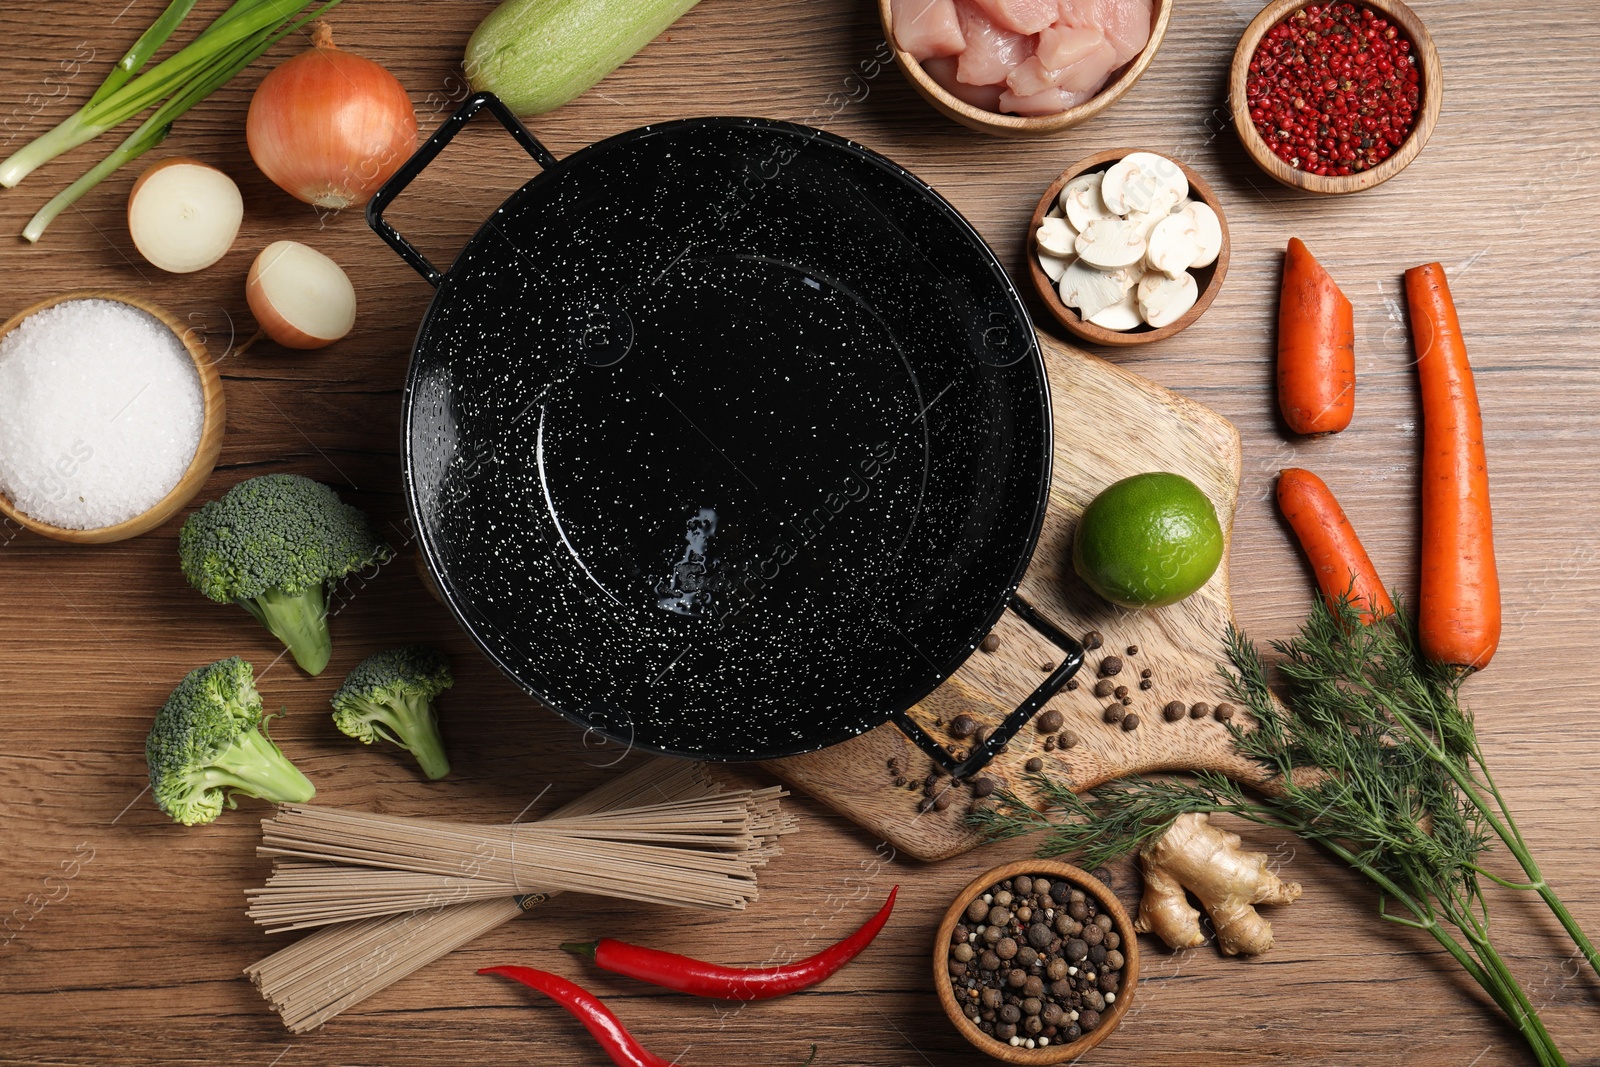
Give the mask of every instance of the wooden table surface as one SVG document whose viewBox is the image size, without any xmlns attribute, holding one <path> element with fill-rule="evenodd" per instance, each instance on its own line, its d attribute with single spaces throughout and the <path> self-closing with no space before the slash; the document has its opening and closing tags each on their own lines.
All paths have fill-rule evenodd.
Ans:
<svg viewBox="0 0 1600 1067">
<path fill-rule="evenodd" d="M 1108 147 L 1144 146 L 1182 156 L 1218 188 L 1232 225 L 1235 258 L 1223 293 L 1202 321 L 1172 341 L 1110 358 L 1218 409 L 1243 431 L 1245 476 L 1231 559 L 1238 616 L 1258 639 L 1288 636 L 1309 605 L 1307 577 L 1269 503 L 1274 472 L 1291 463 L 1315 467 L 1342 495 L 1383 574 L 1406 590 L 1416 583 L 1418 415 L 1408 339 L 1396 301 L 1403 269 L 1436 258 L 1450 269 L 1485 408 L 1507 626 L 1498 659 L 1466 688 L 1485 743 L 1530 841 L 1581 920 L 1600 933 L 1593 844 L 1600 761 L 1593 663 L 1597 623 L 1600 364 L 1590 331 L 1600 311 L 1595 150 L 1600 123 L 1600 6 L 1417 0 L 1441 53 L 1448 88 L 1434 140 L 1400 179 L 1355 199 L 1314 201 L 1273 186 L 1248 162 L 1224 120 L 1224 76 L 1234 40 L 1258 6 L 1249 0 L 1184 0 L 1149 74 L 1108 114 L 1055 140 L 997 142 L 939 119 L 890 67 L 864 77 L 882 44 L 872 5 L 856 0 L 708 1 L 583 99 L 529 124 L 557 155 L 645 122 L 706 114 L 754 114 L 827 126 L 901 161 L 950 197 L 1015 268 L 1023 263 L 1023 226 L 1041 188 L 1077 158 Z M 1023 852 L 1009 843 L 931 867 L 882 860 L 879 842 L 801 798 L 801 829 L 766 875 L 759 905 L 734 917 L 673 913 L 566 897 L 551 911 L 498 930 L 307 1037 L 290 1038 L 239 970 L 275 946 L 244 918 L 241 892 L 266 874 L 252 850 L 263 805 L 249 800 L 208 828 L 176 828 L 145 797 L 142 743 L 153 712 L 187 669 L 232 653 L 272 664 L 274 643 L 244 612 L 211 604 L 185 585 L 176 563 L 177 518 L 150 535 L 110 547 L 65 547 L 10 528 L 0 532 L 0 905 L 0 1061 L 19 1064 L 599 1064 L 604 1060 L 566 1016 L 473 970 L 512 960 L 582 970 L 551 950 L 557 941 L 616 932 L 738 963 L 816 947 L 852 928 L 894 881 L 904 888 L 892 927 L 860 962 L 812 994 L 734 1011 L 588 975 L 650 1046 L 686 1065 L 798 1063 L 816 1041 L 821 1064 L 953 1066 L 977 1061 L 939 1014 L 928 971 L 929 937 L 952 892 L 979 871 Z M 123 222 L 132 171 L 119 174 L 58 221 L 38 246 L 0 242 L 0 317 L 68 287 L 111 287 L 152 298 L 189 319 L 219 351 L 254 331 L 242 293 L 248 262 L 271 239 L 301 238 L 345 265 L 361 297 L 356 333 L 326 351 L 296 355 L 266 343 L 224 361 L 229 437 L 202 500 L 253 474 L 292 470 L 328 481 L 405 537 L 397 450 L 399 401 L 409 344 L 431 290 L 369 232 L 356 211 L 323 218 L 270 185 L 250 163 L 241 130 L 261 64 L 193 111 L 155 155 L 195 154 L 234 175 L 246 199 L 245 227 L 228 257 L 200 275 L 167 276 L 138 259 Z M 1378 919 L 1367 887 L 1303 845 L 1253 834 L 1307 894 L 1272 916 L 1280 944 L 1258 961 L 1223 959 L 1210 947 L 1174 956 L 1148 944 L 1137 1009 L 1091 1061 L 1106 1064 L 1510 1064 L 1526 1060 L 1513 1034 L 1441 952 Z M 290 709 L 273 731 L 331 804 L 489 820 L 511 816 L 547 788 L 550 805 L 601 781 L 613 756 L 523 697 L 470 648 L 403 559 L 353 591 L 334 623 L 334 661 L 320 680 L 278 662 L 259 681 L 269 706 Z M 1332 441 L 1286 440 L 1272 411 L 1273 324 L 1280 249 L 1292 234 L 1305 238 L 1357 305 L 1360 394 L 1355 425 Z M 160 8 L 159 0 L 0 8 L 0 133 L 11 150 L 69 113 Z M 342 739 L 326 717 L 326 694 L 349 667 L 377 648 L 423 638 L 453 652 L 460 684 L 444 700 L 455 775 L 425 784 L 405 761 Z M 464 94 L 456 63 L 486 2 L 347 0 L 334 21 L 343 45 L 386 63 L 408 87 L 426 131 Z M 435 260 L 446 260 L 492 205 L 531 173 L 525 157 L 490 123 L 468 130 L 391 215 Z M 1600 982 L 1575 967 L 1553 921 L 1527 902 L 1495 894 L 1496 932 L 1572 1063 L 1600 1064 Z M 113 142 L 76 150 L 0 196 L 0 233 L 17 233 L 32 211 Z"/>
</svg>

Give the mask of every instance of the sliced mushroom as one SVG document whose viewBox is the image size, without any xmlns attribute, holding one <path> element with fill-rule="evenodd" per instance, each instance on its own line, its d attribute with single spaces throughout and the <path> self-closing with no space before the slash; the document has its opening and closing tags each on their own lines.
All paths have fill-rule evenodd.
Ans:
<svg viewBox="0 0 1600 1067">
<path fill-rule="evenodd" d="M 1076 257 L 1060 257 L 1051 255 L 1041 250 L 1036 253 L 1041 268 L 1049 279 L 1053 282 L 1059 282 L 1066 270 Z"/>
<path fill-rule="evenodd" d="M 1214 210 L 1203 202 L 1193 201 L 1183 211 L 1195 220 L 1199 247 L 1199 252 L 1194 262 L 1190 264 L 1191 269 L 1209 266 L 1218 258 L 1222 245 L 1222 233 L 1220 221 Z"/>
<path fill-rule="evenodd" d="M 1150 234 L 1158 223 L 1169 216 L 1164 213 L 1156 213 L 1136 212 L 1127 216 L 1128 221 L 1139 226 L 1141 234 L 1148 244 Z"/>
<path fill-rule="evenodd" d="M 1193 276 L 1186 271 L 1175 279 L 1153 270 L 1139 282 L 1134 291 L 1140 317 L 1152 327 L 1158 328 L 1171 324 L 1192 308 L 1198 299 L 1198 286 Z"/>
<path fill-rule="evenodd" d="M 1126 219 L 1114 217 L 1094 220 L 1076 237 L 1075 246 L 1077 254 L 1090 266 L 1109 271 L 1132 266 L 1140 262 L 1145 255 L 1147 244 L 1139 224 Z M 1183 217 L 1192 229 L 1194 221 Z"/>
<path fill-rule="evenodd" d="M 1036 243 L 1041 251 L 1054 256 L 1065 257 L 1076 255 L 1075 246 L 1077 231 L 1065 217 L 1046 217 L 1042 221 L 1035 234 Z"/>
<path fill-rule="evenodd" d="M 1178 165 L 1165 157 L 1146 152 L 1134 152 L 1120 160 L 1106 171 L 1100 187 L 1102 202 L 1114 214 L 1125 215 L 1135 212 L 1166 213 L 1189 194 L 1188 180 Z"/>
<path fill-rule="evenodd" d="M 1191 215 L 1181 213 L 1166 216 L 1153 228 L 1148 242 L 1147 265 L 1153 270 L 1161 271 L 1173 280 L 1186 273 L 1201 252 L 1196 219 Z"/>
<path fill-rule="evenodd" d="M 1092 324 L 1116 331 L 1126 331 L 1134 329 L 1143 323 L 1136 294 L 1136 288 L 1128 290 L 1116 303 L 1107 306 L 1087 319 Z"/>
<path fill-rule="evenodd" d="M 1058 290 L 1064 304 L 1079 311 L 1083 318 L 1088 319 L 1110 305 L 1121 302 L 1133 286 L 1136 279 L 1126 271 L 1108 272 L 1095 269 L 1080 259 L 1068 265 L 1060 280 Z"/>
<path fill-rule="evenodd" d="M 1075 230 L 1080 232 L 1096 219 L 1112 217 L 1114 213 L 1107 208 L 1101 197 L 1100 191 L 1103 173 L 1096 172 L 1082 175 L 1069 181 L 1058 196 L 1058 203 Z"/>
</svg>

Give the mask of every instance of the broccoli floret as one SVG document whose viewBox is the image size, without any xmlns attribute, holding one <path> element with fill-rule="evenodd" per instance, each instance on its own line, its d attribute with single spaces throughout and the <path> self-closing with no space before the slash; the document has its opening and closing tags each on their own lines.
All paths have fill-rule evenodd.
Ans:
<svg viewBox="0 0 1600 1067">
<path fill-rule="evenodd" d="M 378 737 L 412 752 L 428 779 L 440 779 L 449 773 L 449 765 L 440 735 L 432 700 L 455 683 L 444 654 L 425 646 L 410 646 L 374 654 L 356 667 L 331 699 L 334 723 L 344 734 L 370 745 Z"/>
<path fill-rule="evenodd" d="M 224 803 L 232 809 L 237 793 L 277 802 L 304 802 L 312 798 L 316 789 L 265 734 L 266 718 L 251 664 L 236 656 L 191 671 L 175 689 L 157 715 L 145 745 L 151 791 L 160 809 L 185 826 L 212 822 L 221 813 Z"/>
<path fill-rule="evenodd" d="M 332 488 L 299 475 L 274 474 L 248 479 L 192 514 L 181 529 L 179 546 L 182 571 L 193 586 L 213 601 L 238 603 L 284 643 L 304 671 L 315 676 L 325 668 L 332 651 L 327 619 L 327 592 L 334 581 L 365 567 L 388 561 L 393 552 L 360 509 L 342 503 Z"/>
</svg>

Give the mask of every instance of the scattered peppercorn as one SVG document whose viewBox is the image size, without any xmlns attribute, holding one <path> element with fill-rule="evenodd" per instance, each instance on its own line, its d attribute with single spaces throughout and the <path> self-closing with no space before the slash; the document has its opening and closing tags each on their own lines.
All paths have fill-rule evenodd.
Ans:
<svg viewBox="0 0 1600 1067">
<path fill-rule="evenodd" d="M 1074 678 L 1073 679 L 1069 679 L 1065 686 L 1066 690 L 1071 691 L 1076 691 L 1079 687 L 1079 683 L 1078 679 Z"/>
<path fill-rule="evenodd" d="M 1187 712 L 1185 705 L 1179 701 L 1172 701 L 1165 705 L 1163 712 L 1165 720 L 1169 722 L 1175 722 L 1183 719 Z"/>
<path fill-rule="evenodd" d="M 1061 729 L 1064 723 L 1064 715 L 1057 709 L 1048 709 L 1039 715 L 1035 721 L 1035 727 L 1038 732 L 1044 734 L 1052 734 Z"/>
<path fill-rule="evenodd" d="M 994 653 L 1000 648 L 1000 641 L 998 637 L 992 633 L 987 635 L 980 641 L 979 646 L 980 650 L 986 653 Z"/>
<path fill-rule="evenodd" d="M 981 798 L 986 797 L 993 793 L 995 789 L 995 783 L 991 778 L 984 776 L 974 780 L 972 784 L 972 791 L 975 797 Z"/>
<path fill-rule="evenodd" d="M 957 715 L 951 722 L 949 726 L 950 734 L 959 739 L 965 739 L 970 737 L 979 729 L 979 723 L 972 715 L 965 713 Z"/>
<path fill-rule="evenodd" d="M 1102 635 L 1096 630 L 1092 630 L 1083 636 L 1082 642 L 1083 648 L 1087 651 L 1092 651 L 1102 647 L 1103 641 Z"/>
<path fill-rule="evenodd" d="M 1153 671 L 1149 668 L 1145 668 L 1140 671 L 1140 678 L 1148 679 L 1153 676 Z"/>
<path fill-rule="evenodd" d="M 1109 679 L 1101 678 L 1096 684 L 1093 691 L 1095 696 L 1102 698 L 1112 695 L 1114 688 L 1114 684 Z"/>
<path fill-rule="evenodd" d="M 1114 688 L 1113 693 L 1119 700 L 1129 696 L 1129 688 L 1125 685 L 1119 685 Z"/>
<path fill-rule="evenodd" d="M 1139 654 L 1139 646 L 1135 644 L 1132 644 L 1127 646 L 1125 651 L 1127 655 L 1132 656 Z"/>
<path fill-rule="evenodd" d="M 1152 689 L 1154 684 L 1151 679 L 1146 678 L 1141 680 L 1139 683 L 1139 689 L 1142 690 L 1147 691 Z"/>
<path fill-rule="evenodd" d="M 1139 724 L 1139 716 L 1135 713 L 1129 713 L 1121 720 L 1121 728 L 1125 731 L 1131 731 L 1136 729 Z"/>
<path fill-rule="evenodd" d="M 1109 705 L 1104 709 L 1103 716 L 1104 721 L 1109 724 L 1113 724 L 1121 722 L 1126 716 L 1127 712 L 1123 705 L 1118 703 Z"/>
<path fill-rule="evenodd" d="M 1196 719 L 1201 719 L 1211 713 L 1211 705 L 1201 702 L 1192 705 L 1189 711 L 1190 717 Z"/>
<path fill-rule="evenodd" d="M 1059 748 L 1068 749 L 1076 746 L 1079 742 L 1079 737 L 1073 732 L 1069 730 L 1064 730 L 1059 734 L 1057 739 Z"/>
<path fill-rule="evenodd" d="M 1030 773 L 1037 773 L 1043 770 L 1043 760 L 1038 757 L 1032 757 L 1024 765 L 1025 770 Z"/>
<path fill-rule="evenodd" d="M 1234 717 L 1236 710 L 1234 706 L 1230 703 L 1220 703 L 1214 710 L 1214 716 L 1217 721 L 1222 722 L 1226 722 L 1230 720 Z"/>
<path fill-rule="evenodd" d="M 1120 673 L 1123 667 L 1123 663 L 1122 659 L 1116 656 L 1108 656 L 1101 661 L 1099 669 L 1102 676 L 1114 676 Z"/>
</svg>

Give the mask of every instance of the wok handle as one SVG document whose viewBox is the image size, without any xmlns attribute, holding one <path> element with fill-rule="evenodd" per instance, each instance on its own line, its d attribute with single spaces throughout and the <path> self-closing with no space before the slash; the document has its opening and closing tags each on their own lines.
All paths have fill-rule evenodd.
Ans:
<svg viewBox="0 0 1600 1067">
<path fill-rule="evenodd" d="M 431 285 L 437 287 L 444 275 L 383 218 L 383 211 L 432 161 L 478 111 L 487 107 L 513 137 L 543 169 L 548 169 L 556 165 L 556 159 L 494 94 L 480 91 L 468 97 L 454 113 L 443 121 L 435 132 L 385 183 L 368 202 L 365 211 L 366 223 Z"/>
<path fill-rule="evenodd" d="M 1008 606 L 1028 623 L 1065 653 L 1063 661 L 992 733 L 987 740 L 975 746 L 969 756 L 959 761 L 934 738 L 928 734 L 904 711 L 897 712 L 892 719 L 902 732 L 955 778 L 965 778 L 982 769 L 1015 735 L 1077 672 L 1083 664 L 1084 650 L 1079 642 L 1067 634 L 1015 593 L 1008 598 Z"/>
</svg>

